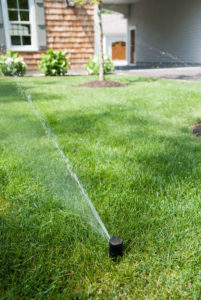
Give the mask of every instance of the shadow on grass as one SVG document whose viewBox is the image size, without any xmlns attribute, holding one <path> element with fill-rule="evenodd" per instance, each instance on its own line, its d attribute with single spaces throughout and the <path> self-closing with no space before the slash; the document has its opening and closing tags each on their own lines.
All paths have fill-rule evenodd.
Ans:
<svg viewBox="0 0 201 300">
<path fill-rule="evenodd" d="M 108 105 L 109 109 L 107 111 L 85 114 L 74 111 L 47 113 L 45 117 L 47 123 L 56 135 L 65 137 L 65 134 L 72 138 L 83 135 L 88 138 L 93 142 L 99 138 L 103 147 L 111 149 L 114 147 L 128 147 L 129 151 L 121 154 L 121 149 L 116 155 L 116 159 L 125 160 L 131 165 L 133 160 L 139 164 L 143 169 L 153 175 L 157 174 L 167 182 L 171 180 L 171 176 L 178 176 L 178 178 L 184 178 L 191 175 L 193 168 L 200 163 L 200 154 L 201 152 L 200 141 L 195 138 L 187 127 L 183 127 L 177 128 L 172 125 L 172 135 L 161 134 L 156 132 L 158 128 L 163 128 L 165 133 L 166 128 L 170 129 L 171 125 L 169 122 L 161 122 L 149 116 L 149 120 L 143 117 L 130 111 L 130 108 L 122 109 L 122 105 Z M 142 142 L 149 144 L 154 147 L 152 151 L 145 152 L 145 153 L 133 150 L 133 154 L 130 150 L 135 144 L 141 146 Z M 121 121 L 121 128 L 115 131 L 114 128 Z M 36 119 L 35 124 L 32 120 L 30 127 L 34 126 L 38 123 Z M 83 143 L 82 147 L 88 149 L 88 144 Z M 112 127 L 108 126 L 112 121 Z M 19 117 L 26 118 L 23 115 Z"/>
<path fill-rule="evenodd" d="M 31 115 L 24 113 L 19 114 L 19 113 L 10 112 L 0 121 L 4 122 L 4 128 L 2 125 L 0 128 L 0 135 L 1 141 L 2 143 L 11 141 L 10 142 L 10 146 L 18 140 L 25 143 L 26 139 L 27 141 L 27 145 L 33 138 L 33 140 L 40 139 L 46 135 L 42 126 L 40 122 L 35 116 L 36 115 Z M 8 129 L 10 130 L 6 130 L 6 127 L 10 128 Z"/>
<path fill-rule="evenodd" d="M 121 80 L 123 83 L 129 85 L 127 86 L 132 85 L 133 85 L 137 83 L 151 83 L 159 81 L 159 79 L 157 78 L 143 77 L 139 77 L 131 76 L 124 79 L 123 77 Z"/>
<path fill-rule="evenodd" d="M 4 79 L 3 85 L 1 82 L 0 89 L 0 104 L 5 104 L 15 102 L 20 102 L 25 101 L 27 100 L 22 97 L 19 97 L 19 91 L 18 93 L 17 88 L 14 77 L 8 80 L 10 81 L 6 82 Z"/>
</svg>

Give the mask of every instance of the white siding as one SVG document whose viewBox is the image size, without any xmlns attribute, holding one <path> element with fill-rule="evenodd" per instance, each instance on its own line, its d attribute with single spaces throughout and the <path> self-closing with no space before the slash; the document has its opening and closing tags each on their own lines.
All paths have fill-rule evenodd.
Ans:
<svg viewBox="0 0 201 300">
<path fill-rule="evenodd" d="M 128 21 L 128 26 L 136 26 L 136 55 L 137 63 L 178 63 L 201 64 L 201 0 L 145 0 L 132 5 Z"/>
</svg>

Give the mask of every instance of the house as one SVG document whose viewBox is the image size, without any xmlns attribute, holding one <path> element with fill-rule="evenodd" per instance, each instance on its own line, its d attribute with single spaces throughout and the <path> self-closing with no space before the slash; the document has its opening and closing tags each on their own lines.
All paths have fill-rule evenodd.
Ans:
<svg viewBox="0 0 201 300">
<path fill-rule="evenodd" d="M 88 4 L 81 6 L 71 6 L 67 0 L 59 0 L 55 1 L 51 0 L 0 0 L 0 49 L 3 53 L 7 48 L 17 52 L 24 57 L 29 69 L 37 69 L 37 62 L 40 58 L 41 54 L 51 48 L 55 50 L 61 50 L 66 52 L 70 59 L 74 67 L 82 67 L 94 53 L 94 7 Z"/>
<path fill-rule="evenodd" d="M 106 12 L 102 14 L 103 32 L 103 43 L 104 53 L 109 55 L 110 59 L 113 61 L 114 65 L 118 66 L 127 65 L 128 63 L 126 55 L 127 32 L 127 21 L 122 14 L 116 13 L 110 13 Z"/>
<path fill-rule="evenodd" d="M 105 10 L 106 9 L 122 13 L 127 20 L 127 49 L 126 58 L 129 65 L 147 66 L 174 65 L 201 65 L 201 0 L 115 0 L 103 0 Z"/>
<path fill-rule="evenodd" d="M 143 67 L 146 66 L 197 65 L 201 64 L 201 0 L 196 0 L 103 0 L 103 5 L 106 10 L 113 11 L 123 15 L 117 15 L 109 14 L 103 17 L 104 43 L 104 51 L 109 53 L 116 65 L 126 65 Z M 83 67 L 91 56 L 98 51 L 99 46 L 96 7 L 88 4 L 81 6 L 77 5 L 72 7 L 67 0 L 0 0 L 0 50 L 4 52 L 7 48 L 19 52 L 24 58 L 30 69 L 36 69 L 38 60 L 43 52 L 50 48 L 65 51 L 70 58 L 74 67 Z"/>
</svg>

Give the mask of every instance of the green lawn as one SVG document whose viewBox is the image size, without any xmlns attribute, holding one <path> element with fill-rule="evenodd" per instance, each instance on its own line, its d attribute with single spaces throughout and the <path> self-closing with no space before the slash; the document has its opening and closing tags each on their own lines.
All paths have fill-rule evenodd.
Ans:
<svg viewBox="0 0 201 300">
<path fill-rule="evenodd" d="M 39 78 L 21 78 L 20 83 L 25 91 L 31 94 L 34 106 L 56 137 L 60 147 L 70 161 L 74 171 L 78 176 L 111 236 L 121 236 L 125 243 L 124 257 L 116 264 L 108 258 L 108 244 L 79 189 L 70 176 L 58 152 L 51 142 L 26 99 L 17 88 L 15 79 L 0 78 L 0 299 L 171 299 L 201 299 L 201 238 L 201 140 L 194 137 L 188 128 L 201 119 L 201 83 L 181 82 L 130 77 L 110 76 L 110 79 L 126 83 L 126 88 L 89 89 L 76 86 L 94 78 L 87 77 Z"/>
</svg>

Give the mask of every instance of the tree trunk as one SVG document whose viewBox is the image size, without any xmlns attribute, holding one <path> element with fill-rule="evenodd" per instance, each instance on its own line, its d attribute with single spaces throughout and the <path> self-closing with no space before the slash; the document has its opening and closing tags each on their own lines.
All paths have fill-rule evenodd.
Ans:
<svg viewBox="0 0 201 300">
<path fill-rule="evenodd" d="M 99 79 L 100 81 L 104 81 L 104 63 L 103 46 L 103 35 L 102 18 L 102 6 L 101 2 L 99 2 L 97 12 L 98 17 L 99 33 L 99 56 L 100 62 Z"/>
</svg>

